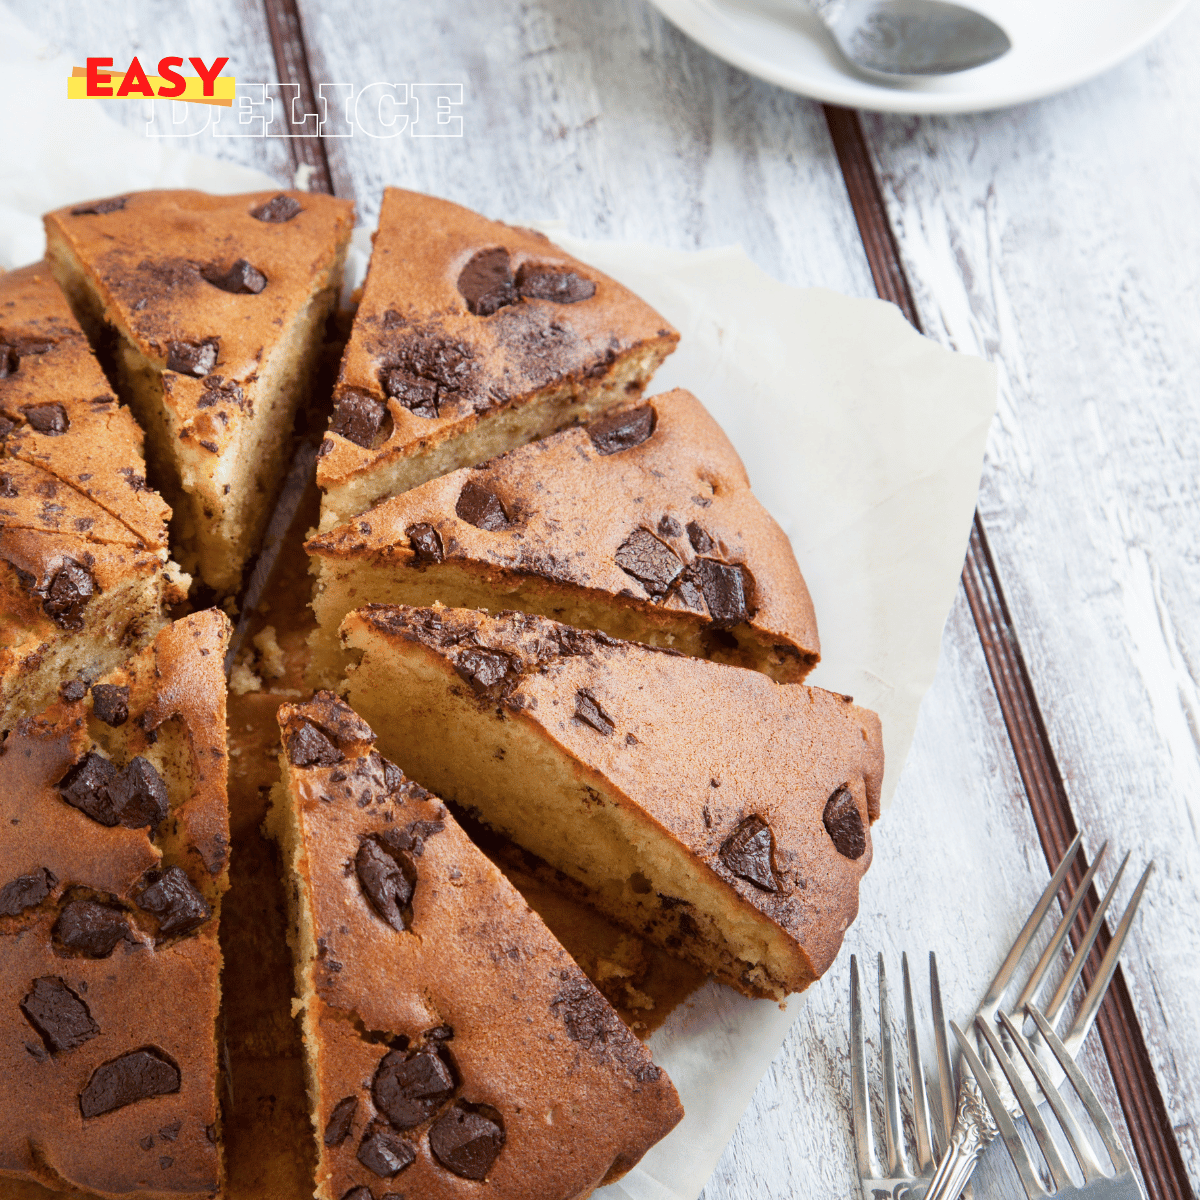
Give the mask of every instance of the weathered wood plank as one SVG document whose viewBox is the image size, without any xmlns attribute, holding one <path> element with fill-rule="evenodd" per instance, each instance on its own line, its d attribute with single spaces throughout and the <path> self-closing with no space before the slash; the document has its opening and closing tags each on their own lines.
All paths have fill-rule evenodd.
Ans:
<svg viewBox="0 0 1200 1200">
<path fill-rule="evenodd" d="M 373 224 L 383 186 L 393 184 L 442 195 L 503 220 L 564 219 L 576 235 L 651 241 L 679 249 L 741 241 L 762 266 L 787 282 L 824 285 L 855 295 L 875 294 L 819 106 L 760 83 L 718 62 L 636 0 L 600 5 L 580 0 L 512 6 L 467 0 L 455 5 L 453 23 L 433 5 L 300 3 L 314 80 L 362 87 L 371 83 L 464 83 L 463 137 L 348 137 L 329 144 L 337 191 L 351 185 L 365 224 Z"/>
<path fill-rule="evenodd" d="M 1194 539 L 1200 520 L 1200 405 L 1191 367 L 1200 345 L 1194 265 L 1199 239 L 1193 223 L 1199 144 L 1179 131 L 1193 123 L 1200 92 L 1191 57 L 1200 17 L 1191 10 L 1152 48 L 1100 81 L 1056 99 L 1008 113 L 961 119 L 869 118 L 866 128 L 923 321 L 931 332 L 959 348 L 986 353 L 1002 366 L 1001 408 L 990 445 L 980 504 L 1022 646 L 1078 823 L 1160 863 L 1126 956 L 1124 971 L 1193 1187 L 1200 1184 L 1200 971 L 1198 966 L 1200 742 L 1200 570 Z"/>
</svg>

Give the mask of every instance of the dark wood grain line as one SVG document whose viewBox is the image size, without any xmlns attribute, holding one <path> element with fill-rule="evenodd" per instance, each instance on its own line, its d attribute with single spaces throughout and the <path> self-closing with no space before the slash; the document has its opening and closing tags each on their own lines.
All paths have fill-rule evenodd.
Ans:
<svg viewBox="0 0 1200 1200">
<path fill-rule="evenodd" d="M 1011 617 L 979 513 L 975 513 L 962 580 L 1047 863 L 1056 866 L 1078 829 Z M 1151 1200 L 1194 1200 L 1192 1191 L 1123 974 L 1118 967 L 1096 1019 L 1097 1028 Z M 857 112 L 825 105 L 825 115 L 879 296 L 897 304 L 918 331 L 922 326 Z M 1105 925 L 1083 973 L 1089 985 L 1112 934 Z M 1076 945 L 1099 902 L 1095 887 L 1090 889 L 1072 937 Z M 1066 884 L 1074 890 L 1086 869 L 1082 854 Z"/>
<path fill-rule="evenodd" d="M 304 113 L 319 113 L 316 94 L 313 86 L 298 8 L 294 0 L 263 0 L 280 82 L 299 84 L 299 102 Z M 334 194 L 331 172 L 323 137 L 295 137 L 288 140 L 296 167 L 306 165 L 312 169 L 307 190 Z"/>
</svg>

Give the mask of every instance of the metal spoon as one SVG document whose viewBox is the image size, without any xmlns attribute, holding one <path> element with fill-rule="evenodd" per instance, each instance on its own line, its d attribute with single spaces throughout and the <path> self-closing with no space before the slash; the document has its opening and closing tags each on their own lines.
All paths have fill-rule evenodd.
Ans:
<svg viewBox="0 0 1200 1200">
<path fill-rule="evenodd" d="M 968 8 L 941 0 L 808 0 L 830 31 L 840 51 L 859 71 L 893 81 L 900 77 L 950 74 L 980 66 L 999 58 L 1011 48 L 1011 42 L 1002 28 L 988 18 Z"/>
</svg>

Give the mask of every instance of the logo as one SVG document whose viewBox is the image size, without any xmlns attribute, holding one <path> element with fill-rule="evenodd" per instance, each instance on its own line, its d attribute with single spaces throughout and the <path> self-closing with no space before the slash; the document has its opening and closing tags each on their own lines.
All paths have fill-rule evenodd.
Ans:
<svg viewBox="0 0 1200 1200">
<path fill-rule="evenodd" d="M 186 102 L 232 107 L 236 91 L 236 79 L 231 76 L 221 76 L 220 71 L 230 62 L 227 57 L 216 58 L 209 66 L 200 57 L 191 57 L 187 60 L 197 73 L 193 75 L 181 75 L 178 70 L 184 63 L 183 57 L 167 56 L 158 60 L 156 75 L 148 75 L 135 55 L 126 71 L 112 70 L 113 58 L 87 57 L 85 68 L 74 67 L 68 81 L 68 99 L 124 98 L 129 99 L 168 99 Z"/>
</svg>

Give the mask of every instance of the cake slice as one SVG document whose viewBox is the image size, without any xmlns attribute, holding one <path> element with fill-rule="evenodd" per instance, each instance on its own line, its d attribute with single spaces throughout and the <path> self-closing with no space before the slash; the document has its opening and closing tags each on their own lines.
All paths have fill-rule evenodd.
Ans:
<svg viewBox="0 0 1200 1200">
<path fill-rule="evenodd" d="M 858 908 L 858 885 L 872 858 L 869 824 L 878 816 L 883 757 L 879 720 L 844 696 L 800 685 L 780 686 L 759 672 L 717 664 L 577 630 L 535 615 L 374 605 L 351 613 L 341 626 L 347 646 L 362 655 L 346 682 L 350 703 L 379 733 L 380 750 L 404 763 L 410 774 L 585 887 L 596 907 L 637 933 L 685 958 L 749 995 L 777 998 L 803 990 L 829 967 Z"/>
<path fill-rule="evenodd" d="M 182 563 L 220 595 L 237 591 L 246 559 L 256 550 L 284 470 L 295 413 L 309 393 L 328 318 L 336 303 L 354 207 L 332 197 L 298 192 L 219 196 L 193 191 L 149 191 L 62 209 L 45 216 L 49 256 L 55 275 L 119 389 L 146 431 L 150 478 L 175 509 L 173 544 Z"/>
<path fill-rule="evenodd" d="M 390 187 L 385 190 L 368 276 L 336 386 L 334 416 L 318 460 L 317 481 L 324 492 L 321 529 L 334 528 L 382 499 L 462 466 L 473 465 L 577 421 L 586 420 L 617 401 L 637 396 L 679 337 L 655 311 L 618 283 L 561 250 L 540 233 L 491 221 L 451 202 Z"/>
<path fill-rule="evenodd" d="M 371 602 L 531 611 L 608 634 L 763 671 L 781 682 L 799 682 L 820 658 L 813 607 L 787 537 L 753 495 L 740 458 L 720 428 L 692 394 L 678 390 L 612 409 L 587 427 L 572 427 L 473 469 L 461 469 L 385 501 L 356 519 L 306 543 L 318 576 L 312 602 L 320 624 L 315 647 L 313 679 L 333 687 L 344 666 L 336 631 L 346 613 Z"/>
<path fill-rule="evenodd" d="M 280 708 L 282 776 L 269 818 L 284 847 L 295 903 L 297 984 L 303 1011 L 310 1089 L 319 1160 L 316 1196 L 322 1200 L 404 1195 L 429 1200 L 473 1195 L 481 1183 L 495 1200 L 581 1200 L 601 1183 L 621 1176 L 679 1121 L 683 1114 L 673 1085 L 503 875 L 470 841 L 443 805 L 375 751 L 372 729 L 332 693 L 318 692 L 311 702 Z"/>
<path fill-rule="evenodd" d="M 0 1123 L 0 1180 L 37 1182 L 53 1190 L 183 1200 L 213 1197 L 222 1184 L 218 1121 L 219 906 L 227 881 L 228 843 L 223 657 L 230 630 L 225 615 L 210 609 L 170 625 L 130 662 L 88 689 L 76 679 L 64 681 L 59 699 L 41 714 L 21 720 L 0 745 Z"/>
<path fill-rule="evenodd" d="M 165 624 L 163 605 L 183 598 L 189 581 L 168 558 L 166 524 L 171 509 L 146 485 L 141 432 L 129 411 L 119 406 L 47 264 L 42 263 L 0 275 L 0 732 L 53 701 L 59 682 L 72 677 L 92 681 L 143 646 Z"/>
</svg>

